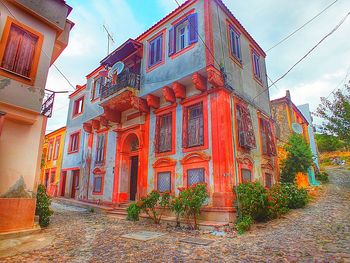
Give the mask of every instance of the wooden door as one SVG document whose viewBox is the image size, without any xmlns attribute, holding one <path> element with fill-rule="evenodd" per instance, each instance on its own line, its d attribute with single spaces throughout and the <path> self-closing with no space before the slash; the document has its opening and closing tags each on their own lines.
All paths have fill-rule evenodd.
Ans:
<svg viewBox="0 0 350 263">
<path fill-rule="evenodd" d="M 76 190 L 78 189 L 79 185 L 79 173 L 80 171 L 78 170 L 77 170 L 73 171 L 72 185 L 71 198 L 75 198 L 76 196 Z"/>
<path fill-rule="evenodd" d="M 137 189 L 138 169 L 138 156 L 133 156 L 132 158 L 131 156 L 131 161 L 130 178 L 130 199 L 131 201 L 135 201 L 136 197 Z"/>
<path fill-rule="evenodd" d="M 61 177 L 61 194 L 59 194 L 63 197 L 65 195 L 66 181 L 67 172 L 62 172 Z"/>
</svg>

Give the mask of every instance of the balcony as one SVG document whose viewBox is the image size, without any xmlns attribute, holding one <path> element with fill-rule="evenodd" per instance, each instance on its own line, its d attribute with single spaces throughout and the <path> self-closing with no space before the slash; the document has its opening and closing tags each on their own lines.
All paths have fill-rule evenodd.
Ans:
<svg viewBox="0 0 350 263">
<path fill-rule="evenodd" d="M 51 91 L 52 90 L 45 89 L 45 93 L 44 95 L 43 102 L 41 110 L 41 114 L 49 118 L 51 118 L 53 110 L 54 100 L 55 96 L 55 92 Z"/>
<path fill-rule="evenodd" d="M 114 94 L 119 93 L 125 88 L 130 88 L 134 89 L 138 91 L 140 88 L 140 75 L 136 73 L 134 73 L 128 70 L 126 70 L 119 75 L 118 75 L 116 80 L 114 84 L 110 81 L 103 85 L 102 88 L 100 97 L 101 101 L 109 97 Z"/>
</svg>

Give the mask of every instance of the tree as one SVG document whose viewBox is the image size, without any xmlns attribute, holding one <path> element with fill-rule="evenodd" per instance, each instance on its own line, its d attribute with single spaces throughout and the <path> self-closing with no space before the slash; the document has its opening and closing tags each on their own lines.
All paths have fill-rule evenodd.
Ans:
<svg viewBox="0 0 350 263">
<path fill-rule="evenodd" d="M 316 115 L 324 119 L 325 120 L 322 125 L 322 129 L 324 133 L 335 135 L 340 139 L 350 143 L 350 140 L 350 88 L 349 84 L 346 84 L 344 93 L 340 88 L 335 92 L 333 96 L 333 100 L 327 100 L 329 99 L 321 96 L 321 104 L 317 107 Z"/>
<path fill-rule="evenodd" d="M 281 169 L 281 181 L 284 183 L 294 183 L 295 181 L 296 174 L 300 172 L 307 173 L 308 168 L 312 165 L 313 160 L 312 158 L 312 154 L 311 150 L 309 146 L 302 136 L 298 134 L 293 134 L 289 139 L 285 147 L 287 155 L 286 159 L 282 160 Z"/>
<path fill-rule="evenodd" d="M 347 144 L 343 141 L 339 140 L 339 139 L 337 136 L 325 134 L 315 134 L 315 138 L 317 143 L 318 149 L 321 152 L 330 152 L 334 151 L 347 149 L 350 146 Z"/>
</svg>

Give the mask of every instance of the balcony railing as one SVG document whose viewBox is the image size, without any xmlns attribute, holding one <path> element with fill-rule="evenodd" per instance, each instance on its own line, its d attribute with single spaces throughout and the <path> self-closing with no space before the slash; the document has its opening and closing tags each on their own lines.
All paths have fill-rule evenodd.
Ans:
<svg viewBox="0 0 350 263">
<path fill-rule="evenodd" d="M 43 102 L 41 110 L 41 114 L 49 118 L 52 116 L 54 101 L 55 96 L 55 92 L 45 89 L 45 96 L 44 94 Z"/>
<path fill-rule="evenodd" d="M 117 77 L 116 83 L 108 82 L 106 84 L 102 86 L 101 94 L 100 98 L 102 100 L 123 89 L 124 88 L 128 87 L 133 88 L 139 90 L 140 88 L 140 75 L 127 70 L 125 71 L 119 75 Z"/>
</svg>

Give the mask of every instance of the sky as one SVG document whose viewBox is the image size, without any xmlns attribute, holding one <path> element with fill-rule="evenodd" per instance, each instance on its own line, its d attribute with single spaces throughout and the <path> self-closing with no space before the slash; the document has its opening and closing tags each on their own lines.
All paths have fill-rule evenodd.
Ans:
<svg viewBox="0 0 350 263">
<path fill-rule="evenodd" d="M 85 76 L 99 66 L 99 62 L 107 55 L 107 35 L 102 26 L 105 25 L 112 34 L 115 41 L 111 49 L 115 49 L 129 38 L 135 38 L 157 22 L 178 6 L 174 0 L 66 0 L 68 4 L 74 8 L 69 17 L 75 24 L 71 32 L 68 46 L 55 63 L 73 85 L 82 85 L 86 83 Z M 342 87 L 350 78 L 346 73 L 350 67 L 350 16 L 343 25 L 298 65 L 283 79 L 270 88 L 271 99 L 282 97 L 287 89 L 290 90 L 293 102 L 297 105 L 309 103 L 311 111 L 315 111 L 320 101 L 320 96 L 327 97 L 337 86 Z M 267 50 L 313 17 L 336 0 L 293 0 L 222 0 L 264 50 Z M 350 10 L 350 0 L 339 0 L 321 15 L 279 46 L 267 52 L 266 62 L 268 75 L 272 80 L 276 80 L 332 30 Z M 55 101 L 53 115 L 48 123 L 47 132 L 60 128 L 66 124 L 69 101 L 68 94 L 57 94 Z M 46 88 L 57 91 L 67 91 L 71 93 L 73 89 L 54 67 L 50 67 Z M 181 4 L 185 0 L 177 0 Z M 315 122 L 320 123 L 318 118 Z"/>
</svg>

